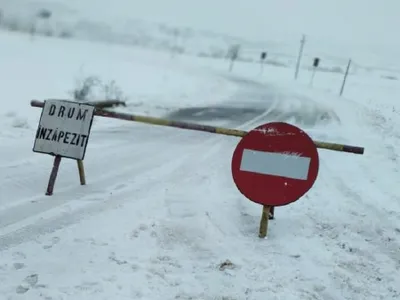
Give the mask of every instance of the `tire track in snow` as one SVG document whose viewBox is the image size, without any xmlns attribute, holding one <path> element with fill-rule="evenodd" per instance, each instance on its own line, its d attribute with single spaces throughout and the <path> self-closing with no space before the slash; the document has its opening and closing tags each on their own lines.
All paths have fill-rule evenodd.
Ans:
<svg viewBox="0 0 400 300">
<path fill-rule="evenodd" d="M 40 160 L 32 168 L 28 168 L 24 163 L 14 169 L 11 174 L 6 170 L 0 173 L 0 178 L 3 183 L 0 192 L 0 212 L 14 206 L 37 201 L 42 198 L 50 199 L 47 197 L 43 197 L 52 165 L 53 158 L 48 155 L 33 154 Z M 103 161 L 103 156 L 110 157 L 109 164 L 116 163 L 123 160 L 128 161 L 132 160 L 133 155 L 146 156 L 148 150 L 141 147 L 134 147 L 129 151 L 124 151 L 120 149 L 132 147 L 132 142 L 122 139 L 109 145 L 103 145 L 96 149 L 97 143 L 93 143 L 92 148 L 87 150 L 87 157 L 85 161 L 87 177 L 89 185 L 98 177 L 99 180 L 105 180 L 109 177 L 113 176 L 111 171 L 101 163 L 97 163 Z M 64 159 L 61 164 L 58 178 L 56 184 L 55 193 L 66 192 L 70 190 L 83 190 L 87 187 L 80 187 L 77 171 L 76 162 L 72 160 Z M 161 134 L 156 129 L 155 134 L 145 138 L 152 147 L 152 141 L 162 137 L 167 133 Z M 178 138 L 182 135 L 182 132 L 171 133 L 171 139 Z M 32 185 L 32 178 L 37 178 L 36 184 Z M 9 195 L 19 200 L 8 199 Z M 141 131 L 137 131 L 138 136 L 142 135 Z M 100 176 L 94 175 L 100 172 Z M 110 136 L 109 140 L 115 138 Z"/>
<path fill-rule="evenodd" d="M 226 157 L 227 155 L 230 162 L 236 143 L 239 143 L 240 138 L 234 137 L 229 140 L 225 137 L 217 136 L 210 139 L 207 144 L 204 151 L 198 153 L 195 160 L 191 162 L 185 167 L 180 169 L 179 173 L 183 179 L 175 184 L 176 188 L 172 189 L 175 191 L 169 191 L 165 201 L 167 207 L 170 215 L 186 217 L 185 216 L 195 215 L 198 211 L 194 210 L 192 205 L 187 201 L 184 198 L 183 192 L 176 192 L 175 190 L 179 191 L 183 183 L 189 183 L 194 181 L 207 182 L 207 185 L 217 181 L 224 181 L 224 178 L 229 178 L 229 176 L 222 176 L 222 173 L 215 171 L 223 168 L 227 174 L 231 172 L 229 163 L 228 165 Z M 247 130 L 256 126 L 264 122 L 265 120 L 277 105 L 279 98 L 275 94 L 271 102 L 272 105 L 261 114 L 242 124 L 234 128 L 238 130 Z M 211 216 L 206 212 L 205 212 L 210 221 L 220 232 L 221 230 L 219 225 L 211 219 Z M 208 178 L 213 175 L 220 175 L 221 177 L 212 179 Z M 210 173 L 208 177 L 204 172 L 204 166 L 208 166 L 205 171 Z M 174 212 L 174 205 L 176 208 L 185 212 Z M 225 151 L 226 155 L 221 156 L 221 151 Z M 199 173 L 196 171 L 197 169 L 203 171 Z M 183 199 L 184 200 L 174 200 L 172 199 Z M 212 160 L 212 164 L 208 163 Z M 187 176 L 188 173 L 192 176 Z M 232 187 L 235 188 L 233 183 Z M 202 186 L 206 186 L 204 183 Z"/>
<path fill-rule="evenodd" d="M 8 232 L 4 233 L 7 228 L 0 228 L 0 234 L 5 233 L 0 236 L 0 249 L 8 248 L 9 246 L 33 239 L 42 234 L 53 232 L 66 226 L 76 223 L 90 215 L 96 214 L 106 210 L 118 208 L 126 202 L 135 199 L 140 202 L 140 197 L 134 196 L 139 193 L 154 194 L 155 199 L 153 203 L 145 203 L 147 211 L 151 210 L 151 206 L 162 212 L 163 205 L 159 205 L 159 201 L 164 201 L 165 191 L 162 186 L 171 185 L 175 188 L 175 184 L 182 184 L 182 176 L 187 175 L 187 171 L 194 166 L 201 166 L 201 163 L 220 149 L 220 145 L 217 141 L 222 139 L 221 135 L 217 137 L 204 133 L 196 134 L 199 138 L 197 142 L 188 144 L 190 146 L 181 148 L 185 153 L 177 155 L 177 151 L 164 152 L 163 159 L 168 163 L 160 164 L 158 160 L 153 160 L 154 167 L 147 160 L 142 162 L 137 168 L 141 173 L 137 181 L 132 179 L 120 184 L 116 184 L 106 189 L 104 193 L 99 192 L 87 195 L 87 191 L 82 191 L 81 195 L 75 195 L 73 200 L 67 195 L 60 196 L 61 200 L 56 202 L 54 207 L 46 206 L 46 211 L 50 211 L 52 208 L 64 208 L 51 211 L 48 217 L 40 218 L 47 213 L 42 211 L 36 215 L 32 215 L 34 220 L 25 225 L 21 219 L 21 226 L 18 225 L 11 228 Z M 69 210 L 67 205 L 72 202 L 76 205 L 84 203 L 82 207 L 75 210 L 73 208 Z M 118 172 L 118 178 L 126 179 L 128 174 L 125 172 Z M 43 196 L 43 204 L 47 205 L 49 198 Z M 135 168 L 128 167 L 127 170 L 130 174 Z M 206 154 L 199 159 L 199 152 Z M 194 136 L 190 136 L 191 140 L 197 138 Z M 23 217 L 31 218 L 32 214 Z M 143 173 L 143 165 L 147 170 Z M 171 156 L 177 157 L 171 160 Z M 79 201 L 74 199 L 81 197 Z M 115 182 L 116 178 L 112 177 Z"/>
<path fill-rule="evenodd" d="M 125 166 L 111 171 L 103 172 L 108 169 L 106 164 L 101 164 L 96 168 L 101 175 L 96 176 L 88 170 L 91 166 L 86 163 L 86 170 L 88 178 L 88 185 L 83 187 L 79 185 L 77 175 L 76 166 L 71 166 L 73 173 L 74 183 L 63 188 L 55 188 L 55 193 L 52 197 L 44 196 L 43 194 L 23 200 L 10 208 L 9 207 L 3 208 L 0 212 L 0 235 L 7 231 L 7 226 L 13 226 L 13 230 L 7 234 L 18 229 L 18 223 L 22 222 L 28 218 L 41 215 L 53 209 L 53 214 L 61 214 L 64 210 L 57 210 L 58 207 L 62 207 L 73 201 L 79 201 L 87 204 L 96 202 L 109 193 L 108 188 L 104 188 L 111 180 L 122 183 L 127 181 L 127 178 L 139 179 L 145 177 L 167 162 L 167 163 L 182 159 L 175 154 L 181 151 L 175 147 L 168 151 L 159 151 L 157 139 L 152 140 L 152 135 L 151 133 L 146 136 L 151 140 L 146 142 L 142 142 L 142 146 L 131 145 L 130 147 L 126 143 L 124 148 L 113 149 L 109 152 L 104 152 L 100 148 L 100 152 L 92 157 L 93 162 L 96 163 L 96 158 L 103 161 L 103 157 L 110 157 L 110 164 L 113 159 L 118 158 L 113 162 L 120 166 Z M 178 145 L 182 144 L 182 139 L 187 133 L 180 131 L 174 131 L 162 129 L 152 129 L 157 132 L 161 131 L 163 138 L 169 133 L 174 133 L 169 136 L 169 141 Z M 186 143 L 183 148 L 190 153 L 198 147 L 201 141 L 194 143 Z M 60 174 L 60 182 L 63 176 L 67 174 Z M 23 224 L 24 228 L 30 224 Z M 8 244 L 4 243 L 0 244 L 4 246 Z M 149 148 L 154 150 L 149 152 Z M 44 187 L 41 186 L 42 193 Z M 133 162 L 130 161 L 134 158 Z"/>
<path fill-rule="evenodd" d="M 79 200 L 70 200 L 62 204 L 61 209 L 59 204 L 56 211 L 48 209 L 49 214 L 43 213 L 36 215 L 31 215 L 30 219 L 27 225 L 23 221 L 10 228 L 12 229 L 0 236 L 0 249 L 4 249 L 16 244 L 21 243 L 25 241 L 34 239 L 41 235 L 51 233 L 70 225 L 77 223 L 83 219 L 107 210 L 118 208 L 126 202 L 136 199 L 135 195 L 140 191 L 151 191 L 151 188 L 163 180 L 163 176 L 167 176 L 182 164 L 179 160 L 172 160 L 163 165 L 157 164 L 157 166 L 148 170 L 140 178 L 137 183 L 132 180 L 124 184 L 117 184 L 108 188 L 106 194 L 95 194 Z M 161 176 L 154 178 L 151 174 L 156 172 Z M 0 233 L 8 229 L 6 228 L 1 228 Z M 67 204 L 71 204 L 70 208 Z"/>
<path fill-rule="evenodd" d="M 212 236 L 214 243 L 219 244 L 219 248 L 224 248 L 224 239 L 231 238 L 240 239 L 236 220 L 240 218 L 241 210 L 230 202 L 233 194 L 242 201 L 248 201 L 237 190 L 231 177 L 230 162 L 235 146 L 239 142 L 239 138 L 230 139 L 217 136 L 209 141 L 206 149 L 198 154 L 195 160 L 181 168 L 174 176 L 180 180 L 171 181 L 164 195 L 164 207 L 166 207 L 166 216 L 159 218 L 166 221 L 159 222 L 158 227 L 157 239 L 161 248 L 178 246 L 180 240 L 185 240 L 186 253 L 191 259 L 200 260 L 205 258 L 210 259 L 217 254 L 201 244 L 199 239 L 207 243 L 207 239 Z M 273 105 L 262 114 L 234 128 L 240 130 L 246 130 L 254 127 L 264 122 L 271 110 L 275 109 L 277 98 L 274 98 Z M 185 187 L 199 186 L 195 191 L 188 191 Z M 254 242 L 253 238 L 248 242 Z M 190 234 L 191 230 L 196 233 Z"/>
</svg>

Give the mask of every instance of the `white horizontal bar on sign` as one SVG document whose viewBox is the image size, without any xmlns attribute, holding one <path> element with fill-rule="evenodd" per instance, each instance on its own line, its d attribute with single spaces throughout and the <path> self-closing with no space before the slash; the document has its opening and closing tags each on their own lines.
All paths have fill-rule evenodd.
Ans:
<svg viewBox="0 0 400 300">
<path fill-rule="evenodd" d="M 257 151 L 257 150 L 244 149 L 240 166 L 240 170 L 250 172 L 267 175 L 283 177 L 301 180 L 307 180 L 311 158 L 307 157 L 303 157 L 296 155 L 292 155 L 281 153 Z"/>
</svg>

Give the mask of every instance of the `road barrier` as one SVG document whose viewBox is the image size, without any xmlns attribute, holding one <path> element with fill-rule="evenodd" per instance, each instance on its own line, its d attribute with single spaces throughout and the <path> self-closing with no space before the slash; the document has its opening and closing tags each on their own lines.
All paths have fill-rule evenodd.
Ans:
<svg viewBox="0 0 400 300">
<path fill-rule="evenodd" d="M 100 109 L 96 109 L 94 115 L 98 116 L 117 119 L 142 123 L 153 125 L 164 126 L 206 132 L 217 134 L 240 137 L 243 137 L 249 133 L 246 131 L 226 128 L 197 124 L 193 123 L 176 121 L 160 118 L 151 117 L 132 114 L 118 112 L 108 111 Z M 364 154 L 364 148 L 362 147 L 328 142 L 316 141 L 314 140 L 316 147 L 322 149 L 358 154 Z M 31 100 L 31 106 L 41 108 L 44 106 L 44 102 L 36 100 Z"/>
</svg>

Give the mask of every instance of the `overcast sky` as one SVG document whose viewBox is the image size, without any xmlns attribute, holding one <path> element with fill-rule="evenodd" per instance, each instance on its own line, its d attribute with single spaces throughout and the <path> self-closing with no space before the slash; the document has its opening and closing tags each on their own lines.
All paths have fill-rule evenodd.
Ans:
<svg viewBox="0 0 400 300">
<path fill-rule="evenodd" d="M 100 20 L 105 18 L 123 16 L 125 19 L 127 14 L 133 18 L 138 18 L 192 27 L 199 29 L 205 29 L 260 40 L 269 39 L 288 33 L 300 35 L 304 33 L 310 36 L 319 37 L 336 43 L 341 41 L 346 43 L 351 42 L 358 44 L 380 44 L 384 46 L 400 45 L 399 37 L 400 25 L 400 0 L 0 0 L 0 5 L 6 3 L 21 7 L 23 3 L 32 2 L 44 7 L 61 3 L 70 7 L 78 7 L 85 15 L 89 14 Z"/>
<path fill-rule="evenodd" d="M 106 14 L 118 15 L 122 8 L 124 15 L 128 10 L 133 16 L 180 25 L 184 25 L 239 35 L 252 38 L 261 39 L 271 37 L 281 33 L 289 32 L 295 34 L 305 33 L 313 36 L 347 42 L 352 41 L 363 44 L 376 43 L 389 45 L 396 43 L 399 38 L 400 24 L 400 0 L 141 0 L 97 0 L 98 9 L 86 7 L 101 15 Z M 68 0 L 70 4 L 84 5 L 93 1 L 83 0 Z M 101 14 L 101 6 L 108 7 Z"/>
</svg>

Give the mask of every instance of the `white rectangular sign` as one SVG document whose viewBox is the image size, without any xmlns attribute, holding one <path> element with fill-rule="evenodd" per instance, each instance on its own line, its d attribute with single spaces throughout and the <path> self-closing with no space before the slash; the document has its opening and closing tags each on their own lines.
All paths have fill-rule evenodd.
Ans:
<svg viewBox="0 0 400 300">
<path fill-rule="evenodd" d="M 266 152 L 244 149 L 241 163 L 240 170 L 250 172 L 266 175 L 269 175 L 283 177 L 301 180 L 307 180 L 311 158 L 307 157 L 302 157 L 295 155 L 291 155 L 280 153 Z"/>
<path fill-rule="evenodd" d="M 89 137 L 94 114 L 95 106 L 64 100 L 46 100 L 43 107 L 35 139 L 33 150 L 35 152 L 50 154 L 83 161 Z"/>
</svg>

